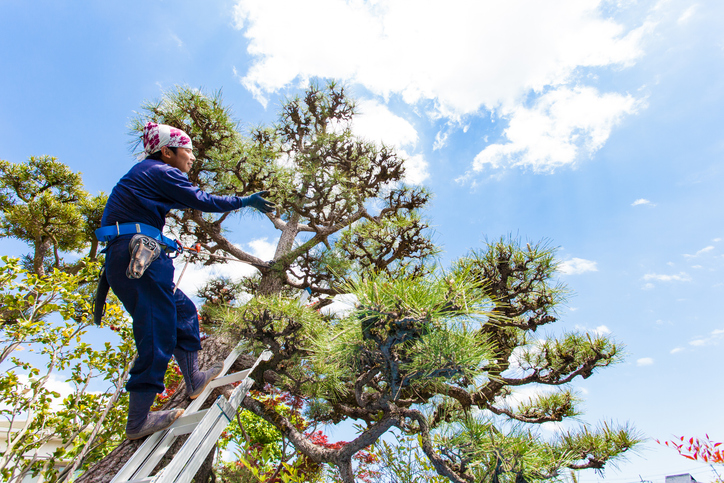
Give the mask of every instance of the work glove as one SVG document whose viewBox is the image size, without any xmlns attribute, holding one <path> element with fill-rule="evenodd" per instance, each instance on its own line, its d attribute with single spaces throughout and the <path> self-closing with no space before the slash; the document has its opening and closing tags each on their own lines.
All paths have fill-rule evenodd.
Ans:
<svg viewBox="0 0 724 483">
<path fill-rule="evenodd" d="M 275 206 L 273 202 L 264 199 L 264 196 L 268 196 L 270 192 L 266 190 L 265 191 L 261 191 L 246 197 L 241 197 L 242 203 L 242 207 L 249 207 L 254 208 L 263 213 L 269 213 L 273 211 Z"/>
</svg>

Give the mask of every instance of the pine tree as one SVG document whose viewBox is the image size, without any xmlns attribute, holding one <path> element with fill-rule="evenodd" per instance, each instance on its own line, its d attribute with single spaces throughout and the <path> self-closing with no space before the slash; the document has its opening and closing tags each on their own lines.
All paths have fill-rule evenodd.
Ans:
<svg viewBox="0 0 724 483">
<path fill-rule="evenodd" d="M 241 405 L 272 424 L 308 458 L 337 468 L 343 481 L 353 482 L 352 457 L 393 428 L 419 437 L 421 450 L 438 473 L 454 482 L 493 481 L 531 481 L 555 477 L 562 468 L 600 468 L 639 442 L 631 428 L 604 424 L 601 428 L 573 430 L 547 442 L 531 427 L 576 416 L 577 396 L 569 390 L 541 391 L 540 396 L 516 405 L 507 402 L 514 389 L 524 386 L 564 387 L 577 376 L 585 378 L 620 358 L 620 347 L 605 337 L 569 333 L 557 339 L 535 339 L 536 329 L 557 321 L 556 308 L 563 300 L 565 288 L 554 284 L 555 252 L 541 245 L 521 247 L 517 241 L 502 239 L 455 262 L 447 271 L 434 265 L 437 249 L 431 241 L 431 231 L 421 212 L 432 197 L 425 189 L 404 185 L 404 162 L 393 149 L 361 140 L 351 132 L 355 106 L 342 87 L 331 82 L 323 87 L 313 83 L 301 97 L 284 101 L 276 125 L 256 128 L 243 137 L 218 93 L 211 96 L 188 88 L 176 88 L 157 102 L 148 104 L 133 126 L 136 133 L 147 120 L 174 125 L 188 132 L 194 143 L 197 160 L 188 177 L 203 189 L 211 193 L 247 195 L 266 188 L 278 207 L 268 220 L 282 233 L 272 262 L 263 261 L 236 246 L 223 229 L 229 214 L 211 215 L 189 210 L 172 213 L 169 225 L 180 237 L 202 244 L 205 263 L 214 263 L 218 254 L 251 263 L 259 269 L 259 276 L 243 284 L 254 298 L 241 307 L 207 305 L 203 310 L 206 319 L 222 324 L 223 330 L 205 341 L 203 360 L 219 359 L 239 340 L 247 341 L 248 361 L 263 348 L 271 348 L 275 357 L 260 366 L 255 389 L 262 391 L 267 384 L 306 401 L 310 417 L 319 422 L 334 424 L 351 419 L 363 424 L 354 440 L 334 448 L 318 445 L 283 416 L 249 395 Z M 137 443 L 125 442 L 106 460 L 80 478 L 79 482 L 107 481 L 136 448 Z M 358 304 L 348 315 L 322 314 L 321 308 L 337 294 L 354 294 Z M 306 288 L 319 303 L 303 308 L 294 296 Z M 211 460 L 197 476 L 197 481 L 207 481 Z M 184 407 L 185 401 L 173 397 L 166 406 Z"/>
</svg>

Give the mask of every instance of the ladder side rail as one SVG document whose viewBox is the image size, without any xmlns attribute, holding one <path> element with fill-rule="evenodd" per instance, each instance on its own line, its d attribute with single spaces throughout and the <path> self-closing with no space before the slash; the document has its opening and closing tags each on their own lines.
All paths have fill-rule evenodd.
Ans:
<svg viewBox="0 0 724 483">
<path fill-rule="evenodd" d="M 203 410 L 180 418 L 171 426 L 165 430 L 154 434 L 162 434 L 160 442 L 154 446 L 153 450 L 141 464 L 137 471 L 137 475 L 141 475 L 145 476 L 150 475 L 153 470 L 161 460 L 172 445 L 179 436 L 191 433 L 206 416 L 208 410 Z"/>
<path fill-rule="evenodd" d="M 233 414 L 228 414 L 223 410 L 229 408 L 225 397 L 219 396 L 213 406 L 209 409 L 205 418 L 199 424 L 191 435 L 185 442 L 173 459 L 162 471 L 157 478 L 157 483 L 170 483 L 180 481 L 190 481 L 208 454 L 209 450 L 215 445 L 221 433 L 231 421 Z"/>
<path fill-rule="evenodd" d="M 198 411 L 214 388 L 241 380 L 245 381 L 232 391 L 233 407 L 234 413 L 254 381 L 247 377 L 262 360 L 269 360 L 272 354 L 270 351 L 264 351 L 257 359 L 252 368 L 229 375 L 225 375 L 243 351 L 244 345 L 241 341 L 231 352 L 224 361 L 224 365 L 217 384 L 210 383 L 203 393 L 186 408 L 185 414 L 170 427 L 165 430 L 149 435 L 144 442 L 114 477 L 110 483 L 155 481 L 157 477 L 148 477 L 148 473 L 150 473 L 166 452 L 177 436 L 196 430 L 209 415 L 208 410 Z M 228 422 L 218 432 L 216 441 Z M 223 397 L 223 402 L 228 405 L 227 399 Z M 172 462 L 177 459 L 178 453 Z"/>
<path fill-rule="evenodd" d="M 253 385 L 255 381 L 248 377 L 241 385 L 237 386 L 232 394 L 233 403 L 222 396 L 217 399 L 213 407 L 218 409 L 218 416 L 206 432 L 200 425 L 189 438 L 174 459 L 164 471 L 162 478 L 156 483 L 190 483 L 203 462 L 215 445 L 222 433 L 234 417 L 240 403 Z"/>
<path fill-rule="evenodd" d="M 164 445 L 164 439 L 168 432 L 168 428 L 167 430 L 157 432 L 148 436 L 143 443 L 129 459 L 111 481 L 111 483 L 119 483 L 131 481 L 148 476 L 153 467 L 144 474 L 144 469 L 148 460 L 153 457 L 159 447 L 167 447 L 170 445 Z"/>
</svg>

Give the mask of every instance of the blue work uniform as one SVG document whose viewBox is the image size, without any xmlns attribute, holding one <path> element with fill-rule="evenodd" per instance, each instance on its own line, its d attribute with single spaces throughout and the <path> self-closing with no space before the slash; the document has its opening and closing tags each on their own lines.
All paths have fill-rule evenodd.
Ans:
<svg viewBox="0 0 724 483">
<path fill-rule="evenodd" d="M 163 378 L 175 347 L 192 353 L 201 349 L 198 316 L 195 304 L 180 290 L 173 291 L 174 268 L 172 260 L 164 251 L 147 269 L 140 279 L 129 279 L 125 274 L 130 261 L 129 242 L 133 235 L 120 235 L 109 242 L 106 253 L 106 277 L 113 291 L 133 318 L 133 332 L 138 354 L 126 386 L 127 391 L 161 393 L 164 389 Z M 146 159 L 133 167 L 112 190 L 103 213 L 101 226 L 129 223 L 144 223 L 162 231 L 167 213 L 172 209 L 192 208 L 200 211 L 221 213 L 242 208 L 242 198 L 234 196 L 215 196 L 204 192 L 192 184 L 181 170 L 157 160 Z"/>
</svg>

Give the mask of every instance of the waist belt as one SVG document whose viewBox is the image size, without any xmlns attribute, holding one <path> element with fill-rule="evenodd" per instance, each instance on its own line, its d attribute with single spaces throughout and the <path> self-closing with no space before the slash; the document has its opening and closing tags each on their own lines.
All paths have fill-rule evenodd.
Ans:
<svg viewBox="0 0 724 483">
<path fill-rule="evenodd" d="M 109 242 L 118 236 L 132 234 L 141 234 L 157 240 L 161 244 L 165 245 L 167 250 L 179 252 L 184 251 L 181 245 L 178 241 L 162 235 L 161 231 L 152 226 L 141 223 L 127 223 L 117 224 L 103 227 L 95 230 L 95 235 L 99 242 Z"/>
</svg>

